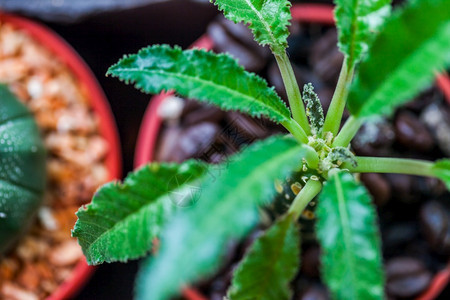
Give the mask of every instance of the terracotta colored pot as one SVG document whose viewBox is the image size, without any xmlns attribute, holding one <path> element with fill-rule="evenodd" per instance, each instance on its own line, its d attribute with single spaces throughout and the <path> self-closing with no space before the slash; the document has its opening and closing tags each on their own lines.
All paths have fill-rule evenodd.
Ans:
<svg viewBox="0 0 450 300">
<path fill-rule="evenodd" d="M 121 158 L 119 138 L 115 122 L 105 95 L 95 77 L 87 65 L 69 45 L 60 37 L 46 27 L 29 20 L 16 16 L 0 12 L 0 22 L 8 23 L 25 32 L 51 52 L 63 63 L 71 70 L 80 83 L 88 93 L 88 99 L 99 120 L 99 129 L 100 133 L 109 144 L 109 151 L 106 157 L 106 167 L 109 172 L 108 181 L 121 177 Z M 60 300 L 72 298 L 83 286 L 92 274 L 94 268 L 87 265 L 84 259 L 77 264 L 70 277 L 62 284 L 46 300 Z"/>
<path fill-rule="evenodd" d="M 135 158 L 135 167 L 140 166 L 152 160 L 156 146 L 155 144 L 157 140 L 161 123 L 161 119 L 158 115 L 157 110 L 162 101 L 174 93 L 162 93 L 153 97 L 145 113 L 138 137 Z M 308 23 L 317 23 L 327 25 L 334 25 L 334 20 L 333 7 L 329 5 L 315 4 L 296 4 L 291 9 L 293 21 Z M 450 280 L 450 262 L 447 267 L 436 274 L 427 290 L 416 299 L 418 300 L 431 300 L 436 298 L 444 289 Z M 450 105 L 450 77 L 446 74 L 439 74 L 436 79 L 436 84 L 443 92 Z M 207 298 L 194 289 L 188 287 L 183 290 L 183 295 L 189 300 L 207 300 Z M 213 49 L 213 42 L 208 36 L 204 35 L 190 47 Z"/>
</svg>

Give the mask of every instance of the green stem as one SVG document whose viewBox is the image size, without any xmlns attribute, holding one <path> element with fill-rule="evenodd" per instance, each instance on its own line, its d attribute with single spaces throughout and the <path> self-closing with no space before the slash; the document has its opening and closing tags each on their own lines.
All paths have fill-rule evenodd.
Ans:
<svg viewBox="0 0 450 300">
<path fill-rule="evenodd" d="M 307 134 L 310 134 L 310 129 L 303 103 L 297 81 L 291 64 L 289 60 L 285 51 L 283 51 L 282 54 L 275 54 L 275 56 L 286 90 L 290 107 L 292 111 L 293 118 L 303 129 Z"/>
<path fill-rule="evenodd" d="M 309 168 L 316 170 L 318 169 L 319 165 L 319 157 L 317 152 L 313 148 L 308 145 L 303 145 L 303 146 L 306 150 L 304 157 L 305 160 Z"/>
<path fill-rule="evenodd" d="M 322 185 L 320 181 L 316 180 L 311 180 L 311 178 L 297 195 L 294 200 L 289 209 L 288 214 L 293 214 L 297 220 L 310 201 L 321 191 Z"/>
<path fill-rule="evenodd" d="M 362 124 L 362 120 L 353 116 L 350 116 L 339 133 L 336 137 L 332 145 L 334 147 L 340 146 L 343 147 L 347 147 L 358 131 Z"/>
<path fill-rule="evenodd" d="M 301 126 L 300 128 L 300 125 L 292 119 L 289 119 L 289 121 L 285 121 L 281 123 L 300 143 L 307 144 L 308 142 L 308 138 L 305 132 Z"/>
<path fill-rule="evenodd" d="M 433 162 L 423 160 L 409 159 L 395 158 L 373 157 L 356 157 L 357 163 L 357 167 L 353 167 L 347 163 L 344 164 L 343 167 L 348 169 L 352 172 L 357 173 L 397 173 L 432 177 L 436 177 L 432 171 Z"/>
<path fill-rule="evenodd" d="M 354 73 L 354 64 L 348 68 L 348 62 L 346 57 L 343 62 L 335 92 L 332 98 L 325 121 L 322 132 L 332 132 L 334 137 L 338 133 L 343 113 L 345 107 L 350 85 L 352 81 Z"/>
</svg>

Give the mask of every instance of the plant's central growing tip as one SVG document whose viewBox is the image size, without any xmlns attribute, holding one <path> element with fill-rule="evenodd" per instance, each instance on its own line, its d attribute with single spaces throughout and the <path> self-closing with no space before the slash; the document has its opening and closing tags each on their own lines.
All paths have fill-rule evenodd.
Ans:
<svg viewBox="0 0 450 300">
<path fill-rule="evenodd" d="M 356 159 L 354 155 L 348 148 L 342 147 L 333 147 L 332 145 L 334 138 L 333 134 L 331 132 L 327 132 L 321 137 L 315 134 L 308 137 L 308 144 L 317 154 L 319 161 L 316 170 L 319 174 L 326 178 L 329 171 L 336 168 L 342 168 L 344 163 L 348 163 L 355 167 L 357 164 Z M 303 163 L 303 171 L 307 171 L 311 166 Z"/>
</svg>

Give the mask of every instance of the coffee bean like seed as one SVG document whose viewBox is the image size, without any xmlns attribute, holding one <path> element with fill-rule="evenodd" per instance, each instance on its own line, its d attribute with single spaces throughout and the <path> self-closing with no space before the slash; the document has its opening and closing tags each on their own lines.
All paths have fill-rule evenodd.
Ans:
<svg viewBox="0 0 450 300">
<path fill-rule="evenodd" d="M 443 97 L 442 92 L 435 86 L 423 92 L 411 101 L 405 104 L 404 107 L 408 109 L 409 110 L 419 113 L 423 111 L 428 106 L 435 102 L 438 102 Z"/>
<path fill-rule="evenodd" d="M 361 179 L 364 184 L 367 188 L 374 199 L 375 204 L 378 206 L 382 206 L 387 203 L 391 196 L 391 189 L 388 182 L 386 180 L 382 175 L 375 173 L 365 173 L 361 175 Z"/>
<path fill-rule="evenodd" d="M 416 222 L 412 221 L 399 221 L 391 224 L 384 229 L 383 234 L 383 248 L 388 256 L 390 252 L 391 253 L 395 253 L 402 247 L 410 243 L 414 243 L 415 239 L 419 237 L 419 230 Z"/>
<path fill-rule="evenodd" d="M 163 135 L 161 135 L 157 148 L 155 156 L 155 160 L 158 161 L 177 162 L 179 163 L 183 161 L 184 157 L 182 157 L 173 150 L 179 147 L 177 145 L 179 140 L 181 129 L 177 126 L 172 126 L 170 125 L 166 127 Z"/>
<path fill-rule="evenodd" d="M 427 106 L 421 113 L 420 117 L 423 122 L 430 130 L 433 134 L 437 144 L 447 157 L 450 155 L 450 106 L 443 104 L 438 104 L 434 103 Z"/>
<path fill-rule="evenodd" d="M 417 150 L 421 152 L 425 152 L 431 150 L 434 146 L 434 140 L 432 136 L 425 125 L 413 114 L 407 111 L 403 111 L 398 114 L 395 120 L 395 129 L 396 135 L 398 142 L 409 149 L 413 149 Z"/>
<path fill-rule="evenodd" d="M 267 48 L 260 47 L 253 41 L 251 33 L 247 27 L 242 24 L 236 24 L 221 17 L 218 21 L 211 23 L 208 27 L 207 32 L 214 42 L 214 49 L 218 52 L 226 52 L 238 60 L 240 65 L 244 66 L 245 69 L 252 72 L 257 72 L 263 69 L 267 61 L 267 57 L 265 54 L 268 49 Z"/>
<path fill-rule="evenodd" d="M 388 148 L 392 145 L 395 140 L 395 133 L 392 125 L 385 120 L 380 120 L 376 122 L 365 123 L 358 132 L 355 138 L 352 142 L 352 146 L 356 153 L 360 155 L 377 156 L 388 156 Z"/>
<path fill-rule="evenodd" d="M 385 268 L 386 270 L 386 290 L 389 296 L 392 296 L 402 298 L 407 298 L 415 296 L 424 291 L 430 283 L 433 274 L 428 270 L 420 260 L 408 257 L 397 257 L 388 261 Z"/>
<path fill-rule="evenodd" d="M 414 177 L 410 175 L 400 174 L 384 174 L 385 177 L 390 185 L 391 189 L 391 193 L 394 198 L 406 203 L 411 203 L 409 202 L 417 201 L 416 194 L 414 191 Z"/>
<path fill-rule="evenodd" d="M 420 222 L 421 228 L 427 241 L 432 249 L 441 254 L 450 254 L 450 215 L 446 208 L 443 205 L 436 201 L 430 201 L 423 205 L 420 211 Z"/>
<path fill-rule="evenodd" d="M 228 123 L 228 128 L 233 127 L 235 128 L 235 132 L 231 134 L 235 137 L 241 136 L 246 138 L 250 141 L 257 139 L 261 139 L 267 137 L 269 133 L 265 125 L 270 121 L 258 119 L 254 119 L 252 118 L 237 112 L 231 112 L 226 114 L 225 119 Z"/>
<path fill-rule="evenodd" d="M 167 161 L 180 162 L 192 157 L 201 157 L 206 154 L 208 149 L 214 142 L 218 135 L 219 135 L 220 129 L 218 125 L 210 122 L 203 122 L 186 128 L 173 128 L 172 131 L 165 135 L 165 139 L 170 139 L 167 143 L 173 146 L 160 147 L 159 151 L 158 158 L 163 158 Z M 163 141 L 163 145 L 167 141 Z"/>
<path fill-rule="evenodd" d="M 202 122 L 206 122 L 219 123 L 223 118 L 225 114 L 225 112 L 218 108 L 213 106 L 204 106 L 186 115 L 183 120 L 183 127 L 197 124 Z"/>
</svg>

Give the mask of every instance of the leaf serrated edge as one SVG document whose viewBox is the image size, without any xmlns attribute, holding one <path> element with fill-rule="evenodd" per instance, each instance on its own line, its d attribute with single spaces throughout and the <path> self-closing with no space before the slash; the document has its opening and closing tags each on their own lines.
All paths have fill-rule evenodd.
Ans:
<svg viewBox="0 0 450 300">
<path fill-rule="evenodd" d="M 237 60 L 225 53 L 221 53 L 217 54 L 210 50 L 200 49 L 191 49 L 183 51 L 181 47 L 176 46 L 172 47 L 166 44 L 147 46 L 141 49 L 135 54 L 124 55 L 123 58 L 109 68 L 106 74 L 117 78 L 122 82 L 128 84 L 132 84 L 135 88 L 144 93 L 148 93 L 137 80 L 131 79 L 125 79 L 120 76 L 119 72 L 130 72 L 130 70 L 121 65 L 128 63 L 133 63 L 138 59 L 140 55 L 151 55 L 152 50 L 172 51 L 176 55 L 182 55 L 185 59 L 185 54 L 189 55 L 196 52 L 203 56 L 201 57 L 207 59 L 225 60 L 231 67 L 235 69 L 236 73 L 245 77 L 254 84 L 266 90 L 276 102 L 273 107 L 267 103 L 260 101 L 258 103 L 270 110 L 273 116 L 265 115 L 258 112 L 254 112 L 250 110 L 232 108 L 225 102 L 221 102 L 220 105 L 206 98 L 199 98 L 198 101 L 208 103 L 220 107 L 225 110 L 241 111 L 255 117 L 260 118 L 263 116 L 280 123 L 290 121 L 290 110 L 277 94 L 273 86 L 269 86 L 265 80 L 256 74 L 246 71 L 242 66 L 238 64 Z M 223 85 L 221 85 L 232 93 L 245 95 L 240 92 Z M 206 81 L 198 76 L 190 76 L 188 77 L 201 81 Z M 137 72 L 145 72 L 145 68 L 134 70 Z M 251 100 L 254 97 L 248 96 L 247 98 Z M 162 88 L 161 91 L 168 91 Z"/>
<path fill-rule="evenodd" d="M 228 11 L 223 4 L 219 3 L 221 1 L 213 0 L 209 1 L 219 8 L 217 9 L 223 12 L 224 16 L 228 19 L 237 23 L 241 22 L 248 26 L 251 30 L 254 36 L 256 41 L 262 46 L 269 45 L 273 53 L 283 53 L 288 46 L 287 39 L 289 35 L 289 31 L 288 27 L 291 25 L 290 21 L 292 18 L 290 11 L 290 7 L 293 5 L 289 1 L 285 1 L 285 6 L 282 7 L 282 11 L 290 16 L 289 17 L 284 24 L 281 24 L 277 27 L 283 27 L 286 29 L 280 34 L 280 38 L 276 38 L 271 29 L 271 25 L 267 23 L 265 19 L 261 15 L 259 11 L 255 8 L 249 0 L 244 0 L 250 8 L 256 15 L 259 19 L 265 28 L 272 40 L 272 43 L 268 42 L 260 42 L 258 36 L 259 36 L 257 28 L 255 28 L 254 24 L 247 20 L 243 17 L 239 16 L 232 12 Z M 283 41 L 279 40 L 283 39 Z"/>
</svg>

